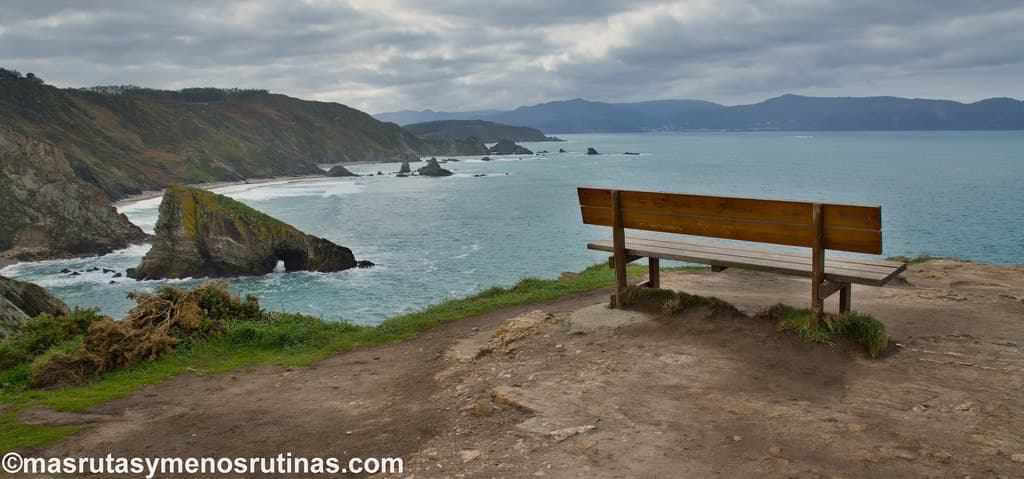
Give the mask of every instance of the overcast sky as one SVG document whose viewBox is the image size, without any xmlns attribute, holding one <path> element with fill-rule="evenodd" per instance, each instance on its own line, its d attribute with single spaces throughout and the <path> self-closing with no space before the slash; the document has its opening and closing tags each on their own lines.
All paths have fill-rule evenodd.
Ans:
<svg viewBox="0 0 1024 479">
<path fill-rule="evenodd" d="M 171 89 L 194 86 L 263 88 L 301 98 L 340 102 L 371 112 L 411 109 L 458 110 L 504 108 L 579 97 L 610 102 L 693 97 L 728 104 L 751 103 L 784 93 L 830 96 L 889 95 L 971 101 L 995 96 L 1024 97 L 1024 3 L 1020 0 L 863 0 L 730 0 L 673 2 L 589 0 L 559 2 L 552 0 L 394 0 L 221 2 L 217 1 L 0 0 L 0 66 L 34 73 L 56 86 L 128 84 Z"/>
</svg>

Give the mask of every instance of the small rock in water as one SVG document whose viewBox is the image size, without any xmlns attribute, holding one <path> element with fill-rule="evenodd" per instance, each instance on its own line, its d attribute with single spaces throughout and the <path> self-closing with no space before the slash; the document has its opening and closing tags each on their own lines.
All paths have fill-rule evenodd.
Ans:
<svg viewBox="0 0 1024 479">
<path fill-rule="evenodd" d="M 598 155 L 600 154 L 597 150 L 592 147 L 588 147 L 587 150 L 586 154 L 589 155 Z"/>
<path fill-rule="evenodd" d="M 77 271 L 74 271 L 70 273 L 70 276 L 80 276 L 81 273 Z"/>
<path fill-rule="evenodd" d="M 372 262 L 367 260 L 360 260 L 356 262 L 356 267 L 359 268 L 369 268 L 375 266 L 375 263 Z"/>
<path fill-rule="evenodd" d="M 119 272 L 117 272 L 111 277 L 115 278 L 119 278 L 123 276 L 123 274 Z"/>
<path fill-rule="evenodd" d="M 71 270 L 67 268 L 62 268 L 64 269 L 60 270 L 60 273 L 64 274 L 68 274 L 72 272 Z"/>
</svg>

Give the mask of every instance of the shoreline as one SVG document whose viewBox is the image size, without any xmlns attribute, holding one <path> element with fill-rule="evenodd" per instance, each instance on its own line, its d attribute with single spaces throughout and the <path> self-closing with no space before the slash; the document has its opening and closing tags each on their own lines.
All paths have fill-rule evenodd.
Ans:
<svg viewBox="0 0 1024 479">
<path fill-rule="evenodd" d="M 296 180 L 330 178 L 326 174 L 327 170 L 324 170 L 324 175 L 314 175 L 316 174 L 271 177 L 267 178 L 254 178 L 242 180 L 230 181 L 218 181 L 188 184 L 188 186 L 209 190 L 231 186 L 246 185 L 246 184 L 253 185 L 284 181 L 291 181 Z M 156 190 L 146 190 L 140 193 L 128 196 L 112 201 L 111 205 L 117 209 L 130 203 L 156 198 L 162 196 L 166 188 Z M 349 162 L 329 164 L 319 164 L 320 167 L 326 166 L 331 167 L 339 165 L 348 166 L 354 166 L 375 164 L 396 163 L 394 162 L 364 161 Z"/>
<path fill-rule="evenodd" d="M 208 190 L 230 186 L 247 185 L 245 184 L 253 185 L 269 183 L 280 181 L 287 181 L 303 179 L 308 179 L 327 178 L 326 176 L 308 175 L 300 176 L 288 176 L 242 180 L 238 181 L 221 181 L 187 184 L 190 186 Z M 132 203 L 160 197 L 164 194 L 166 187 L 158 190 L 146 190 L 140 193 L 127 196 L 111 202 L 112 207 L 119 208 Z"/>
</svg>

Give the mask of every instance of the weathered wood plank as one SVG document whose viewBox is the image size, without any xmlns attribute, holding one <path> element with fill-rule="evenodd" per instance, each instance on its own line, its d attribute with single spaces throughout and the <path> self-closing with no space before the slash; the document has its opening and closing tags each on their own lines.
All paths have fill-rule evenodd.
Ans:
<svg viewBox="0 0 1024 479">
<path fill-rule="evenodd" d="M 812 216 L 814 228 L 814 233 L 812 245 L 812 277 L 811 286 L 812 290 L 811 307 L 810 330 L 815 330 L 820 318 L 824 311 L 823 300 L 821 293 L 821 286 L 825 279 L 824 277 L 825 263 L 824 257 L 825 243 L 825 234 L 823 213 L 823 209 L 822 205 L 817 203 L 812 206 Z"/>
<path fill-rule="evenodd" d="M 645 236 L 626 234 L 627 245 L 667 246 L 711 253 L 732 255 L 741 258 L 747 257 L 762 259 L 768 259 L 799 264 L 811 265 L 812 258 L 807 251 L 788 251 L 776 249 L 756 248 L 731 249 L 727 244 L 706 242 L 677 240 L 677 238 Z M 835 255 L 825 255 L 830 264 L 844 268 L 869 272 L 889 274 L 893 269 L 904 265 L 898 262 L 887 262 L 883 264 L 874 262 L 866 263 L 861 263 L 859 258 Z M 612 241 L 608 239 L 603 241 Z"/>
<path fill-rule="evenodd" d="M 718 217 L 697 217 L 654 213 L 645 211 L 625 209 L 621 211 L 623 223 L 625 228 L 747 241 L 809 247 L 813 245 L 814 236 L 812 225 L 760 222 L 755 220 Z M 831 228 L 825 230 L 825 242 L 827 249 L 876 254 L 881 253 L 881 232 L 876 230 Z M 580 207 L 584 224 L 612 226 L 614 222 L 614 213 L 612 209 L 591 207 Z"/>
<path fill-rule="evenodd" d="M 733 256 L 665 247 L 655 247 L 634 245 L 627 243 L 626 253 L 648 257 L 655 257 L 668 260 L 702 264 L 712 264 L 725 267 L 773 272 L 804 277 L 811 277 L 811 266 L 794 263 L 748 258 L 740 258 Z M 825 277 L 830 280 L 880 286 L 889 281 L 899 271 L 895 270 L 892 274 L 871 273 L 834 267 L 826 263 Z M 589 249 L 604 251 L 612 251 L 611 245 L 598 242 L 594 242 L 587 245 Z"/>
<path fill-rule="evenodd" d="M 641 240 L 671 243 L 675 245 L 711 248 L 716 251 L 734 251 L 738 254 L 745 252 L 751 252 L 762 254 L 768 251 L 780 256 L 791 256 L 809 261 L 810 257 L 807 250 L 773 249 L 728 242 L 705 241 L 686 236 L 662 236 L 646 235 L 627 232 L 626 236 L 627 242 Z M 871 258 L 832 254 L 826 252 L 826 259 L 832 262 L 838 262 L 849 263 L 864 266 L 875 266 L 887 270 L 903 265 L 902 262 Z"/>
<path fill-rule="evenodd" d="M 651 288 L 660 288 L 660 260 L 657 258 L 648 258 L 649 268 L 649 276 L 648 283 Z"/>
<path fill-rule="evenodd" d="M 811 224 L 812 202 L 783 200 L 643 191 L 619 190 L 621 207 L 628 210 L 633 209 L 654 212 L 700 216 L 711 216 L 750 219 L 772 222 Z M 881 212 L 879 206 L 826 203 L 823 208 L 825 227 L 839 227 L 877 230 L 881 228 Z M 579 187 L 578 192 L 581 206 L 602 207 L 611 208 L 611 199 L 607 189 Z"/>
<path fill-rule="evenodd" d="M 613 250 L 615 275 L 616 281 L 616 298 L 615 305 L 621 305 L 622 294 L 627 285 L 625 241 L 624 224 L 620 203 L 619 192 L 613 190 L 611 193 L 613 216 L 613 240 L 614 246 Z"/>
</svg>

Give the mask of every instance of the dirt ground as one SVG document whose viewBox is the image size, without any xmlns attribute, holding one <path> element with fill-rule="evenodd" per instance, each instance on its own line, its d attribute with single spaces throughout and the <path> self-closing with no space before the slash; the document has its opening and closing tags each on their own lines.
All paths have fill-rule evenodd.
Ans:
<svg viewBox="0 0 1024 479">
<path fill-rule="evenodd" d="M 701 309 L 670 317 L 607 309 L 608 289 L 495 312 L 438 327 L 404 342 L 341 353 L 306 369 L 270 367 L 209 376 L 188 375 L 141 389 L 126 398 L 102 404 L 81 415 L 38 409 L 22 411 L 23 420 L 44 423 L 88 423 L 94 426 L 51 446 L 23 452 L 47 456 L 272 456 L 290 451 L 294 456 L 404 457 L 407 478 L 464 477 L 729 477 L 989 477 L 1024 478 L 1024 266 L 989 266 L 954 260 L 937 260 L 910 266 L 903 278 L 884 288 L 854 287 L 853 306 L 884 321 L 896 346 L 887 357 L 871 360 L 852 345 L 819 346 L 779 332 L 768 321 L 712 314 Z M 664 287 L 726 299 L 748 314 L 778 301 L 805 307 L 810 296 L 806 279 L 729 270 L 672 272 L 663 276 Z"/>
</svg>

